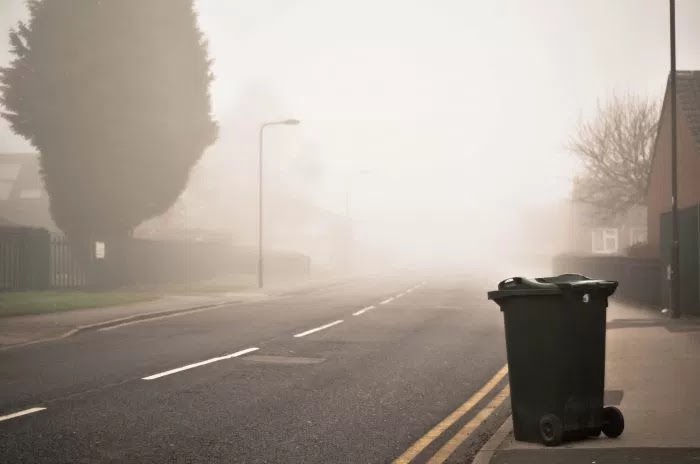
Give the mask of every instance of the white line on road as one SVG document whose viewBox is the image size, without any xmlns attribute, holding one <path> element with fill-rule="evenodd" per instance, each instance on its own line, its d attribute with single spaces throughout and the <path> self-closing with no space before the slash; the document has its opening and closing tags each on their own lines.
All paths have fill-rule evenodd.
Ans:
<svg viewBox="0 0 700 464">
<path fill-rule="evenodd" d="M 246 349 L 231 354 L 209 359 L 204 361 L 198 362 L 174 369 L 159 373 L 146 377 L 142 378 L 142 380 L 152 380 L 169 375 L 208 364 L 223 360 L 229 359 L 241 356 L 254 351 L 256 351 L 260 348 L 254 347 Z"/>
<path fill-rule="evenodd" d="M 405 292 L 403 293 L 401 293 L 396 296 L 396 299 L 400 298 L 404 296 L 405 296 Z"/>
<path fill-rule="evenodd" d="M 8 420 L 26 415 L 45 410 L 47 409 L 43 407 L 35 407 L 33 408 L 32 408 L 21 411 L 11 414 L 3 416 L 0 416 L 0 422 Z"/>
<path fill-rule="evenodd" d="M 299 338 L 317 332 L 344 322 L 343 320 L 337 320 L 333 322 L 304 332 L 294 335 L 295 338 Z"/>
<path fill-rule="evenodd" d="M 352 314 L 354 316 L 358 316 L 369 310 L 375 309 L 375 306 L 372 305 L 364 308 Z"/>
<path fill-rule="evenodd" d="M 394 297 L 390 297 L 386 299 L 379 303 L 380 305 L 384 305 L 389 303 L 393 301 L 394 301 L 395 298 Z"/>
</svg>

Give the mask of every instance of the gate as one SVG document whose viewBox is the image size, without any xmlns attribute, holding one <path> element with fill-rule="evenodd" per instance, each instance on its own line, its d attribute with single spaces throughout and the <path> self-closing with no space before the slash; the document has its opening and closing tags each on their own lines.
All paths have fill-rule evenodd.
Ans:
<svg viewBox="0 0 700 464">
<path fill-rule="evenodd" d="M 87 286 L 87 274 L 75 255 L 66 238 L 59 236 L 52 236 L 50 240 L 50 284 L 52 288 L 60 289 L 81 288 Z"/>
<path fill-rule="evenodd" d="M 41 229 L 18 227 L 2 227 L 0 231 L 0 291 L 44 290 L 50 286 L 49 254 L 50 250 L 48 231 Z"/>
</svg>

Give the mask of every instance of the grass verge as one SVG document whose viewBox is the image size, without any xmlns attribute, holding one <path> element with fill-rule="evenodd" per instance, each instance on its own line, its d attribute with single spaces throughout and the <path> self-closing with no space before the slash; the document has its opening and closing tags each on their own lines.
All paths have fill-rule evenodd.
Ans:
<svg viewBox="0 0 700 464">
<path fill-rule="evenodd" d="M 105 307 L 123 305 L 138 302 L 148 301 L 158 298 L 155 294 L 139 292 L 48 292 L 16 292 L 0 293 L 0 317 L 35 314 L 50 313 L 77 309 Z"/>
</svg>

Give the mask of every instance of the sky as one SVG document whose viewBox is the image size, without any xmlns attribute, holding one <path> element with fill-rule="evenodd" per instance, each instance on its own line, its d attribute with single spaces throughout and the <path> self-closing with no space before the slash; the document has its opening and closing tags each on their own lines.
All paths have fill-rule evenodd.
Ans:
<svg viewBox="0 0 700 464">
<path fill-rule="evenodd" d="M 290 152 L 312 145 L 323 166 L 323 180 L 312 194 L 317 205 L 344 214 L 346 193 L 351 185 L 351 211 L 357 235 L 428 258 L 437 255 L 457 260 L 482 250 L 495 250 L 517 237 L 518 228 L 527 223 L 530 212 L 566 199 L 578 164 L 564 148 L 580 120 L 594 115 L 597 104 L 615 93 L 637 93 L 661 99 L 669 65 L 668 0 L 357 0 L 350 2 L 335 0 L 196 0 L 201 28 L 208 38 L 216 78 L 212 91 L 214 111 L 222 126 L 222 137 L 200 162 L 203 173 L 208 163 L 218 166 L 209 179 L 213 185 L 227 184 L 221 160 L 250 157 L 250 153 L 236 153 L 227 123 L 240 117 L 239 102 L 253 84 L 264 87 L 279 100 L 279 118 L 300 118 L 302 125 L 292 128 L 274 128 L 280 138 L 270 154 L 272 164 L 289 147 Z M 678 68 L 700 70 L 700 1 L 677 0 Z M 23 1 L 0 0 L 0 30 L 5 30 L 24 13 Z M 0 121 L 0 152 L 31 149 L 9 132 L 5 123 Z M 0 63 L 8 62 L 7 43 L 0 46 Z M 367 175 L 353 176 L 360 170 L 370 171 Z"/>
</svg>

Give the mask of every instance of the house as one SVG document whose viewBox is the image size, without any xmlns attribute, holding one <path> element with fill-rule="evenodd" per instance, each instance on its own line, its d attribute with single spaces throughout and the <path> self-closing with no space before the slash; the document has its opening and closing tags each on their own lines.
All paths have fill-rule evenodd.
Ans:
<svg viewBox="0 0 700 464">
<path fill-rule="evenodd" d="M 0 225 L 28 226 L 45 228 L 51 231 L 57 231 L 57 228 L 51 218 L 49 210 L 49 199 L 40 172 L 39 156 L 35 153 L 28 153 L 4 154 L 0 153 Z"/>
<path fill-rule="evenodd" d="M 678 208 L 683 209 L 693 207 L 700 204 L 700 71 L 678 71 L 676 80 L 677 92 L 677 144 Z M 659 257 L 661 253 L 661 220 L 662 214 L 671 210 L 671 130 L 670 89 L 667 85 L 654 149 L 648 193 L 648 218 L 649 244 Z"/>
<path fill-rule="evenodd" d="M 677 159 L 680 261 L 680 283 L 681 289 L 680 308 L 682 313 L 700 313 L 700 113 L 700 71 L 678 71 L 676 75 L 677 97 Z M 660 260 L 663 269 L 662 298 L 665 306 L 669 304 L 669 284 L 672 234 L 671 207 L 671 156 L 671 125 L 670 88 L 667 84 L 654 150 L 648 193 L 648 223 L 650 252 Z"/>
<path fill-rule="evenodd" d="M 184 238 L 188 236 L 225 238 L 237 247 L 250 247 L 258 249 L 258 180 L 256 175 L 242 169 L 225 169 L 226 163 L 215 160 L 211 165 L 197 166 L 186 189 L 175 204 L 164 214 L 146 221 L 136 228 L 134 236 L 141 238 L 158 239 Z M 307 196 L 293 193 L 288 185 L 271 172 L 264 193 L 264 244 L 266 250 L 297 252 L 310 257 L 314 271 L 326 271 L 346 268 L 350 259 L 350 232 L 347 218 L 320 207 Z M 221 179 L 220 172 L 228 172 L 226 182 Z"/>
<path fill-rule="evenodd" d="M 568 251 L 577 254 L 599 254 L 603 255 L 620 254 L 626 254 L 629 247 L 647 242 L 647 208 L 642 205 L 633 207 L 625 213 L 610 217 L 596 210 L 593 205 L 577 202 L 570 202 L 568 225 Z"/>
</svg>

